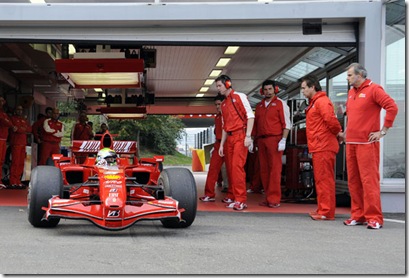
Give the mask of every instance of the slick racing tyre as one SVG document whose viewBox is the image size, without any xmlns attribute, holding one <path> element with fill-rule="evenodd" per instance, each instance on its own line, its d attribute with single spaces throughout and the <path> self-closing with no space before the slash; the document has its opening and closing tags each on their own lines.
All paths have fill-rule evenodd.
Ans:
<svg viewBox="0 0 409 278">
<path fill-rule="evenodd" d="M 35 227 L 53 227 L 57 226 L 60 220 L 59 218 L 54 218 L 47 220 L 42 220 L 45 212 L 41 207 L 48 207 L 48 201 L 53 195 L 57 195 L 61 197 L 63 194 L 63 181 L 61 172 L 59 168 L 47 166 L 38 166 L 32 170 L 31 179 L 28 194 L 28 219 L 31 224 Z"/>
<path fill-rule="evenodd" d="M 196 215 L 197 205 L 197 193 L 196 186 L 194 178 L 192 174 L 188 169 L 184 168 L 167 168 L 162 171 L 157 184 L 164 187 L 165 195 L 171 197 L 179 202 L 179 209 L 183 208 L 185 211 L 181 213 L 182 221 L 179 222 L 179 219 L 165 219 L 161 220 L 164 227 L 169 228 L 184 228 L 188 227 L 192 224 L 194 220 Z"/>
</svg>

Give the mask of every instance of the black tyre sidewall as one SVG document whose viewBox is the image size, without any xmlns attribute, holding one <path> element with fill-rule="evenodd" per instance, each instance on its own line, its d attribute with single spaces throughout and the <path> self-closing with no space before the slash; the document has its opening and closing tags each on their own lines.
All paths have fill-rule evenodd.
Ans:
<svg viewBox="0 0 409 278">
<path fill-rule="evenodd" d="M 38 166 L 33 169 L 30 182 L 28 196 L 28 219 L 31 224 L 36 227 L 54 227 L 58 224 L 60 219 L 53 218 L 48 221 L 41 221 L 43 217 L 45 212 L 41 207 L 48 207 L 48 201 L 53 195 L 62 196 L 63 192 L 63 183 L 62 174 L 59 168 L 47 166 Z"/>
<path fill-rule="evenodd" d="M 164 186 L 165 195 L 171 197 L 179 202 L 179 207 L 186 210 L 181 214 L 183 221 L 179 222 L 178 220 L 172 219 L 165 219 L 161 220 L 163 225 L 168 228 L 185 228 L 190 226 L 193 222 L 196 216 L 197 206 L 197 193 L 196 184 L 194 178 L 192 174 L 189 170 L 185 168 L 169 168 L 162 171 L 157 184 Z"/>
</svg>

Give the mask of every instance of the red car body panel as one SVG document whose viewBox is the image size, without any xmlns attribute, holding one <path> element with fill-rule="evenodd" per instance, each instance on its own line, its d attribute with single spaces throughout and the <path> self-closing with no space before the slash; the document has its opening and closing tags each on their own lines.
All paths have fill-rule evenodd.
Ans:
<svg viewBox="0 0 409 278">
<path fill-rule="evenodd" d="M 135 141 L 113 141 L 111 145 L 118 155 L 124 155 L 117 159 L 117 166 L 101 167 L 95 165 L 95 157 L 87 157 L 84 164 L 76 164 L 75 156 L 80 153 L 96 154 L 101 148 L 104 139 L 100 141 L 73 141 L 72 157 L 65 157 L 61 154 L 53 155 L 54 165 L 60 169 L 62 174 L 65 194 L 70 197 L 53 196 L 48 202 L 48 207 L 42 207 L 45 212 L 45 219 L 53 218 L 82 219 L 88 220 L 102 229 L 117 230 L 128 228 L 136 222 L 142 220 L 177 218 L 182 222 L 181 215 L 183 208 L 178 208 L 178 201 L 164 195 L 163 189 L 157 185 L 160 174 L 160 166 L 164 159 L 162 155 L 151 158 L 145 158 L 137 159 L 137 145 Z M 139 176 L 143 176 L 144 183 L 137 182 Z M 156 192 L 162 193 L 161 197 L 155 197 Z"/>
</svg>

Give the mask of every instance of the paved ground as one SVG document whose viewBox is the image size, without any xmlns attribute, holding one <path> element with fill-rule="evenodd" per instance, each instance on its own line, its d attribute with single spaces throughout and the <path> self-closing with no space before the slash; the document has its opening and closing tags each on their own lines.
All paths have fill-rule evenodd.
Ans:
<svg viewBox="0 0 409 278">
<path fill-rule="evenodd" d="M 377 230 L 369 230 L 364 226 L 347 227 L 341 223 L 349 214 L 340 214 L 335 221 L 312 221 L 306 213 L 274 213 L 243 211 L 244 212 L 200 211 L 191 227 L 177 230 L 163 228 L 160 221 L 148 221 L 136 223 L 133 227 L 123 231 L 113 232 L 102 230 L 85 221 L 62 220 L 55 229 L 41 229 L 32 227 L 27 220 L 26 206 L 0 206 L 0 274 L 34 274 L 38 275 L 53 274 L 104 274 L 108 275 L 125 274 L 131 275 L 166 274 L 211 274 L 254 275 L 258 274 L 281 275 L 293 274 L 324 275 L 347 275 L 406 274 L 406 214 L 385 214 L 384 228 Z M 203 186 L 202 175 L 196 175 L 198 187 Z"/>
<path fill-rule="evenodd" d="M 159 221 L 150 221 L 140 222 L 126 230 L 115 232 L 102 230 L 85 221 L 62 220 L 55 229 L 44 229 L 34 228 L 28 223 L 26 207 L 0 207 L 0 255 L 1 259 L 0 273 L 9 274 L 205 274 L 272 274 L 276 275 L 289 274 L 339 274 L 343 275 L 356 274 L 406 274 L 406 224 L 402 221 L 387 221 L 384 228 L 377 230 L 368 230 L 363 226 L 347 227 L 342 224 L 342 219 L 325 222 L 312 221 L 303 214 L 294 214 L 199 212 L 191 228 L 175 230 L 163 228 Z"/>
</svg>

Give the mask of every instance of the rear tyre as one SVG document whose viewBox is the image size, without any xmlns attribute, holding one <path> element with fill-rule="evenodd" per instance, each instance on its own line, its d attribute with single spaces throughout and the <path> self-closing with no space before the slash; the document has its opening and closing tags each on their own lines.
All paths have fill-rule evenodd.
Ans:
<svg viewBox="0 0 409 278">
<path fill-rule="evenodd" d="M 53 227 L 57 226 L 60 220 L 59 218 L 52 218 L 47 221 L 47 220 L 42 221 L 45 212 L 41 207 L 48 207 L 48 201 L 53 195 L 57 195 L 61 197 L 63 194 L 63 181 L 62 174 L 59 168 L 47 166 L 38 166 L 32 170 L 31 179 L 29 186 L 28 197 L 28 221 L 35 227 Z"/>
<path fill-rule="evenodd" d="M 158 185 L 164 187 L 165 195 L 171 197 L 179 202 L 179 209 L 183 208 L 185 211 L 181 213 L 181 216 L 183 221 L 179 221 L 179 219 L 165 219 L 161 220 L 164 227 L 169 228 L 185 228 L 190 226 L 193 222 L 195 218 L 197 209 L 197 193 L 196 184 L 194 178 L 192 174 L 188 169 L 184 168 L 169 168 L 162 171 L 158 180 Z"/>
</svg>

